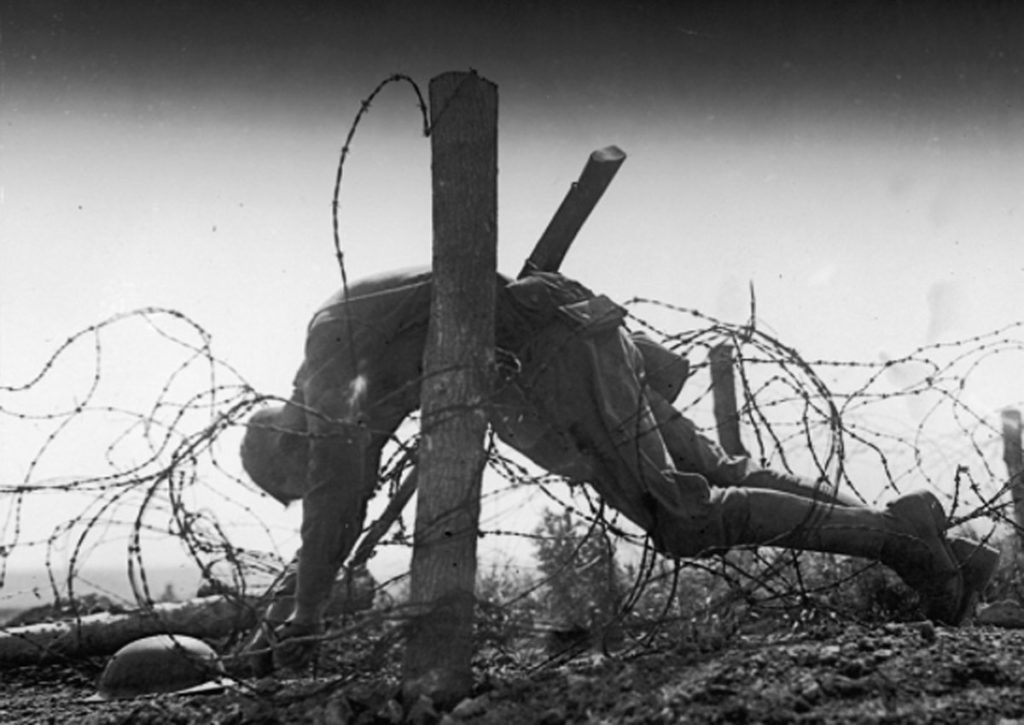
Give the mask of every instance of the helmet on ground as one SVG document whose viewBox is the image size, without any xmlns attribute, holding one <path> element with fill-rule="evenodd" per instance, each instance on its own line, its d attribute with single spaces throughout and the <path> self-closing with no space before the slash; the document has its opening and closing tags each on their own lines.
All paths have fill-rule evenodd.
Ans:
<svg viewBox="0 0 1024 725">
<path fill-rule="evenodd" d="M 218 679 L 224 672 L 223 666 L 214 650 L 203 641 L 189 636 L 161 634 L 142 638 L 125 645 L 112 656 L 100 677 L 98 688 L 101 695 L 107 699 L 136 697 L 141 695 L 179 691 Z"/>
</svg>

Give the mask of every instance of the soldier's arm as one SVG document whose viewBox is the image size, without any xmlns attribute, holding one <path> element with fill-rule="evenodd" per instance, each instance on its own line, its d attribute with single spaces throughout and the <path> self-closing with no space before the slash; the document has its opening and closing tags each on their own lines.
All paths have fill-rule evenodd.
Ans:
<svg viewBox="0 0 1024 725">
<path fill-rule="evenodd" d="M 313 380 L 307 386 L 307 400 L 318 400 L 317 413 L 310 413 L 309 428 L 310 434 L 307 488 L 302 501 L 301 549 L 298 556 L 298 577 L 296 591 L 296 608 L 291 621 L 317 626 L 330 594 L 334 578 L 359 535 L 367 494 L 363 489 L 367 474 L 369 449 L 368 432 L 356 422 L 351 397 L 345 389 L 321 389 L 319 381 Z"/>
</svg>

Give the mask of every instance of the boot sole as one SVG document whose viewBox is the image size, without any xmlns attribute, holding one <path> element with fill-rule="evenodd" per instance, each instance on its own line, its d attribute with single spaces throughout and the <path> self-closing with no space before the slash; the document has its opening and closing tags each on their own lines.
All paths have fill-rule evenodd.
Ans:
<svg viewBox="0 0 1024 725">
<path fill-rule="evenodd" d="M 961 570 L 964 587 L 964 592 L 958 614 L 958 623 L 962 622 L 972 614 L 983 592 L 996 573 L 1000 560 L 999 551 L 993 547 L 958 536 L 948 538 L 950 548 Z"/>
<path fill-rule="evenodd" d="M 924 599 L 924 608 L 928 617 L 944 624 L 957 625 L 960 621 L 965 609 L 966 589 L 961 568 L 950 543 L 944 536 L 948 521 L 941 505 L 934 495 L 926 491 L 919 491 L 901 497 L 888 506 L 889 511 L 909 524 L 916 530 L 920 541 L 928 546 L 936 560 L 944 558 L 950 572 L 949 576 L 955 579 L 954 592 L 940 593 L 938 587 L 930 587 L 937 596 L 921 592 Z M 955 599 L 955 606 L 942 606 L 949 604 L 951 598 Z M 936 540 L 939 544 L 939 548 L 927 543 Z"/>
</svg>

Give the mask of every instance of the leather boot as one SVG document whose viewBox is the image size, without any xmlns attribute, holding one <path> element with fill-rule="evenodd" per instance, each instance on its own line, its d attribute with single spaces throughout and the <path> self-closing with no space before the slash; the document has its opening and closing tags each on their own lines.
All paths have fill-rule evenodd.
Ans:
<svg viewBox="0 0 1024 725">
<path fill-rule="evenodd" d="M 727 545 L 768 545 L 855 556 L 877 560 L 891 568 L 922 596 L 922 607 L 929 618 L 943 623 L 956 624 L 964 613 L 964 582 L 957 560 L 944 536 L 946 517 L 937 499 L 926 491 L 901 496 L 882 510 L 864 507 L 827 505 L 799 496 L 757 489 L 729 489 L 722 498 L 724 532 Z"/>
<path fill-rule="evenodd" d="M 1000 562 L 1000 555 L 998 549 L 960 536 L 949 537 L 950 547 L 961 570 L 964 586 L 964 594 L 960 612 L 958 614 L 958 623 L 972 616 L 978 602 L 997 570 Z"/>
<path fill-rule="evenodd" d="M 960 567 L 949 543 L 944 534 L 947 522 L 942 506 L 934 495 L 926 491 L 918 491 L 900 497 L 888 504 L 887 512 L 911 531 L 902 530 L 888 541 L 878 559 L 898 573 L 903 580 L 922 595 L 922 609 L 929 618 L 947 624 L 959 624 L 964 609 L 965 589 Z"/>
</svg>

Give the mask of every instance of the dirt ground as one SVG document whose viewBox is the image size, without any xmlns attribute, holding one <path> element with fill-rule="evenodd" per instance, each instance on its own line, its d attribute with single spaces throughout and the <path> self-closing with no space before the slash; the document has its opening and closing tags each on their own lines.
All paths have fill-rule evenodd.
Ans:
<svg viewBox="0 0 1024 725">
<path fill-rule="evenodd" d="M 989 627 L 937 628 L 926 622 L 865 626 L 839 623 L 787 632 L 737 634 L 724 642 L 659 647 L 611 657 L 594 652 L 540 669 L 524 667 L 516 652 L 493 653 L 480 660 L 478 692 L 444 713 L 425 700 L 403 704 L 385 671 L 371 680 L 326 674 L 295 679 L 241 680 L 237 688 L 200 696 L 158 696 L 110 702 L 89 702 L 103 660 L 51 666 L 0 671 L 0 723 L 74 723 L 78 725 L 126 723 L 163 723 L 215 725 L 242 723 L 447 723 L 510 725 L 521 723 L 805 723 L 1024 723 L 1024 630 Z"/>
</svg>

